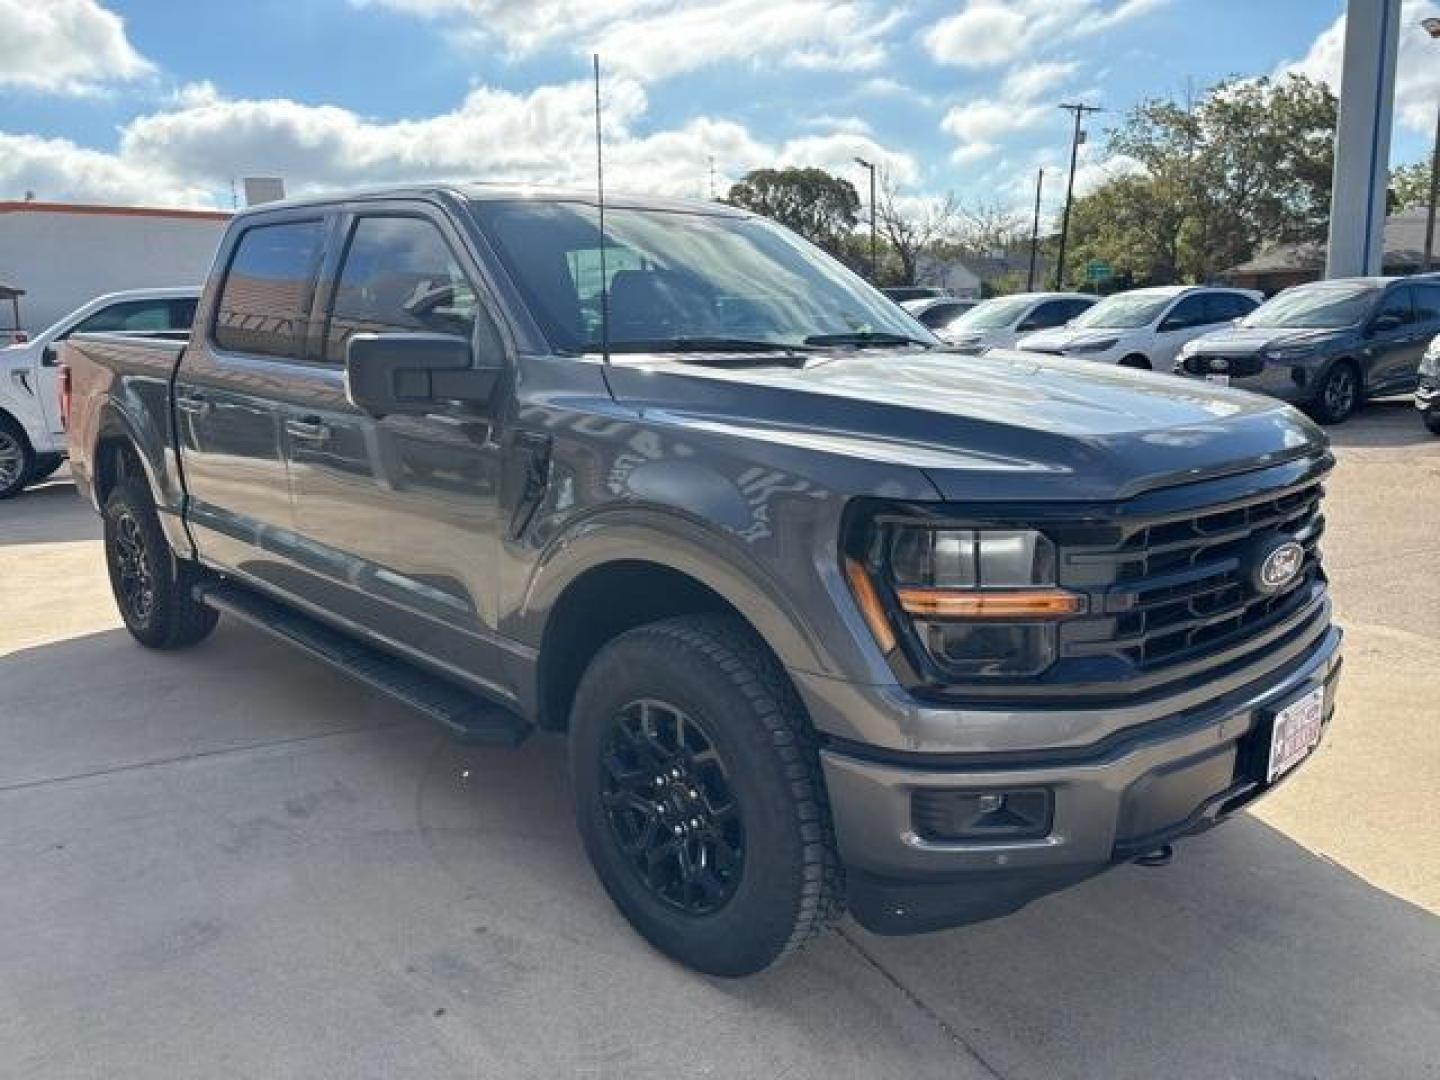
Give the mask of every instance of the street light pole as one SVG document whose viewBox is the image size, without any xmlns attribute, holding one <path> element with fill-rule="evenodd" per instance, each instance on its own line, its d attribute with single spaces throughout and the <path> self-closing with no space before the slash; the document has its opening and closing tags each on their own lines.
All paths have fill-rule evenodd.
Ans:
<svg viewBox="0 0 1440 1080">
<path fill-rule="evenodd" d="M 1078 103 L 1076 104 L 1061 104 L 1059 108 L 1072 112 L 1074 119 L 1069 172 L 1057 261 L 1055 284 L 1057 291 L 1063 287 L 1063 278 L 1074 182 L 1078 156 L 1078 148 L 1082 140 L 1082 124 L 1085 114 L 1103 111 L 1098 107 Z"/>
<path fill-rule="evenodd" d="M 1027 276 L 1027 292 L 1034 291 L 1037 256 L 1039 221 L 1044 174 L 1044 167 L 1038 169 L 1037 178 L 1031 241 L 1030 245 L 1029 266 Z"/>
<path fill-rule="evenodd" d="M 854 161 L 869 172 L 870 257 L 870 274 L 872 285 L 877 281 L 877 269 L 878 263 L 877 252 L 876 203 L 876 165 L 856 156 Z"/>
<path fill-rule="evenodd" d="M 1437 103 L 1436 131 L 1432 149 L 1431 170 L 1422 271 L 1427 272 L 1431 269 L 1434 244 L 1437 204 L 1440 200 L 1440 103 Z M 1440 18 L 1432 17 L 1422 20 L 1421 25 L 1433 39 L 1440 39 Z"/>
</svg>

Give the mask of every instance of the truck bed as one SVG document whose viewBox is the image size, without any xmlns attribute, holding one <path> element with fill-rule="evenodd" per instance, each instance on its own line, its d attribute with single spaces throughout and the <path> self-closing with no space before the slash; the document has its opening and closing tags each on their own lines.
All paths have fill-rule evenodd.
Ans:
<svg viewBox="0 0 1440 1080">
<path fill-rule="evenodd" d="M 159 510 L 178 511 L 183 497 L 176 464 L 171 393 L 174 374 L 186 344 L 173 336 L 124 333 L 83 333 L 74 335 L 59 344 L 59 363 L 68 370 L 71 383 L 71 408 L 66 440 L 71 468 L 78 490 L 99 507 L 95 484 L 105 440 L 122 436 L 130 438 L 148 467 L 161 469 L 164 474 L 152 477 Z"/>
</svg>

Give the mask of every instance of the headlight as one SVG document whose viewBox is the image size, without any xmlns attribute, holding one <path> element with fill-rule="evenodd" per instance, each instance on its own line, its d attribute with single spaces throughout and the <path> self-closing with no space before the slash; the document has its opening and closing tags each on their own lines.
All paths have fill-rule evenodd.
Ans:
<svg viewBox="0 0 1440 1080">
<path fill-rule="evenodd" d="M 1284 362 L 1302 359 L 1313 354 L 1317 347 L 1311 343 L 1302 345 L 1282 346 L 1268 348 L 1263 351 L 1264 357 L 1269 360 Z"/>
<path fill-rule="evenodd" d="M 1112 348 L 1118 344 L 1118 338 L 1071 343 L 1063 347 L 1064 353 L 1087 353 L 1104 351 Z"/>
<path fill-rule="evenodd" d="M 880 521 L 872 525 L 862 552 L 847 561 L 846 572 L 863 613 L 885 652 L 902 639 L 950 677 L 1008 677 L 1035 674 L 1055 661 L 1057 621 L 1085 610 L 1085 597 L 1056 587 L 1057 555 L 1052 541 L 1033 530 L 944 528 L 906 522 Z"/>
</svg>

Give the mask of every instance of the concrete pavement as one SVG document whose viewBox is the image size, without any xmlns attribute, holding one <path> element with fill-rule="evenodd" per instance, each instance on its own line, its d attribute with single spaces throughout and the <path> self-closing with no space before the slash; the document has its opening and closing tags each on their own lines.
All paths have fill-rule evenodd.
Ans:
<svg viewBox="0 0 1440 1080">
<path fill-rule="evenodd" d="M 1340 715 L 1317 759 L 1254 813 L 1184 845 L 1169 869 L 1123 868 L 1001 921 L 932 936 L 881 940 L 848 924 L 779 969 L 740 983 L 699 978 L 657 957 L 626 927 L 593 878 L 572 828 L 560 741 L 541 738 L 514 752 L 459 748 L 401 707 L 231 622 L 193 652 L 159 656 L 133 645 L 116 620 L 99 559 L 97 522 L 62 481 L 0 506 L 0 1077 L 11 1077 L 1213 1077 L 1440 1077 L 1440 749 L 1434 679 L 1440 667 L 1440 451 L 1407 407 L 1379 406 L 1335 433 L 1342 465 L 1329 487 L 1327 558 L 1350 639 Z"/>
</svg>

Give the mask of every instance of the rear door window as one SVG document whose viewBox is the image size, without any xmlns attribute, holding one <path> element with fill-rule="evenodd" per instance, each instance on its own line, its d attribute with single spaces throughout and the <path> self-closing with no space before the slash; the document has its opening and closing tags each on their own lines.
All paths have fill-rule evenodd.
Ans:
<svg viewBox="0 0 1440 1080">
<path fill-rule="evenodd" d="M 1045 329 L 1057 327 L 1064 324 L 1089 305 L 1085 303 L 1072 300 L 1051 300 L 1040 304 L 1024 319 L 1024 328 L 1029 329 Z"/>
<path fill-rule="evenodd" d="M 1396 320 L 1396 328 L 1407 326 L 1414 321 L 1415 316 L 1412 304 L 1411 289 L 1406 286 L 1393 289 L 1385 296 L 1372 321 L 1377 321 L 1383 318 L 1392 317 Z"/>
<path fill-rule="evenodd" d="M 1255 302 L 1241 294 L 1225 292 L 1210 293 L 1207 299 L 1207 321 L 1213 323 L 1227 322 L 1245 316 L 1257 306 Z"/>
<path fill-rule="evenodd" d="M 471 338 L 475 325 L 479 299 L 440 230 L 432 221 L 413 216 L 365 216 L 356 220 L 338 279 L 326 339 L 326 361 L 343 364 L 348 341 L 355 333 L 391 331 L 445 333 Z"/>
<path fill-rule="evenodd" d="M 221 290 L 213 326 L 214 342 L 223 349 L 253 354 L 295 358 L 303 352 L 303 338 L 323 243 L 323 222 L 319 219 L 259 225 L 246 229 L 237 243 Z"/>
<path fill-rule="evenodd" d="M 1431 324 L 1440 323 L 1440 285 L 1428 284 L 1419 284 L 1412 287 L 1414 302 L 1414 313 L 1416 321 Z"/>
<path fill-rule="evenodd" d="M 1207 297 L 1203 294 L 1194 294 L 1186 297 L 1173 307 L 1170 312 L 1162 321 L 1159 328 L 1162 332 L 1186 329 L 1206 324 L 1208 320 L 1206 309 Z"/>
<path fill-rule="evenodd" d="M 107 306 L 91 314 L 74 327 L 69 333 L 116 332 L 154 332 L 174 329 L 174 301 L 167 299 L 148 299 L 118 302 Z M 190 311 L 193 319 L 194 302 L 190 301 Z"/>
</svg>

